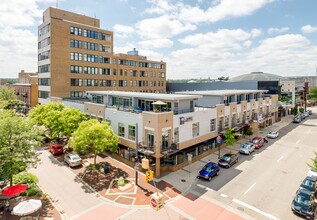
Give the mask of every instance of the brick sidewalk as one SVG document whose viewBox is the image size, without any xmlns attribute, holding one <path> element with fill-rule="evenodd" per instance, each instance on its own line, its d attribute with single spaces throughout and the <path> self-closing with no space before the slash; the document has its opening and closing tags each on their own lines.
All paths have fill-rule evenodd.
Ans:
<svg viewBox="0 0 317 220">
<path fill-rule="evenodd" d="M 150 198 L 153 193 L 158 192 L 162 193 L 164 196 L 164 202 L 171 198 L 173 198 L 180 194 L 181 192 L 173 187 L 173 186 L 162 180 L 156 182 L 156 188 L 154 187 L 153 182 L 149 183 L 145 183 L 145 175 L 139 171 L 138 178 L 138 186 L 135 185 L 135 170 L 132 168 L 112 158 L 111 156 L 102 155 L 97 157 L 96 163 L 103 165 L 107 165 L 109 168 L 109 173 L 105 174 L 102 172 L 95 171 L 91 172 L 86 172 L 87 167 L 93 162 L 93 157 L 86 159 L 82 167 L 71 169 L 78 177 L 86 183 L 93 189 L 105 198 L 116 203 L 127 205 L 150 205 Z M 123 187 L 118 187 L 116 183 L 119 177 L 124 177 L 126 185 Z"/>
</svg>

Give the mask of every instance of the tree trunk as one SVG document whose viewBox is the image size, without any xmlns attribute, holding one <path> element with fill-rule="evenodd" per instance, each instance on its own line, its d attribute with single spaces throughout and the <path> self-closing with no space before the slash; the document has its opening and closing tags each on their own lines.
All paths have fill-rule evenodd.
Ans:
<svg viewBox="0 0 317 220">
<path fill-rule="evenodd" d="M 97 154 L 94 154 L 94 165 L 96 165 L 96 160 Z"/>
</svg>

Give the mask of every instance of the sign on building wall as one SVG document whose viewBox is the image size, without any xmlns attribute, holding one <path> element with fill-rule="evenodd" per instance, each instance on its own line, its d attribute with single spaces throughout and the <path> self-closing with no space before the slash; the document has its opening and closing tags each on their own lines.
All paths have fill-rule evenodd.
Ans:
<svg viewBox="0 0 317 220">
<path fill-rule="evenodd" d="M 179 118 L 180 120 L 180 125 L 184 124 L 186 122 L 193 121 L 193 117 L 181 117 Z"/>
</svg>

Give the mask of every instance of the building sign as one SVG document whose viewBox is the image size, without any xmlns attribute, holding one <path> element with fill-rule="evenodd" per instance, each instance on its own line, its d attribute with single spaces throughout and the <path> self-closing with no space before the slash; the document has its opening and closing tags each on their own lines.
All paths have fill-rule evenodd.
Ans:
<svg viewBox="0 0 317 220">
<path fill-rule="evenodd" d="M 192 116 L 190 117 L 180 117 L 180 125 L 184 124 L 186 122 L 193 121 L 193 117 Z"/>
</svg>

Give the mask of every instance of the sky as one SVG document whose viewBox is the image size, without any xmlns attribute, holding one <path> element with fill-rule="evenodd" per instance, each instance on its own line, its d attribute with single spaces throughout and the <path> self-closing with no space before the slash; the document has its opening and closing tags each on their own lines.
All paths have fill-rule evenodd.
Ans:
<svg viewBox="0 0 317 220">
<path fill-rule="evenodd" d="M 101 27 L 114 32 L 114 53 L 125 53 L 136 47 L 140 55 L 145 56 L 150 60 L 162 60 L 167 63 L 166 79 L 186 79 L 209 78 L 213 79 L 223 76 L 231 78 L 240 75 L 252 72 L 261 72 L 277 74 L 283 76 L 295 76 L 316 75 L 317 59 L 317 0 L 169 0 L 23 0 L 1 0 L 0 5 L 0 78 L 17 78 L 20 71 L 37 72 L 37 27 L 42 21 L 42 12 L 50 6 L 100 19 Z"/>
</svg>

